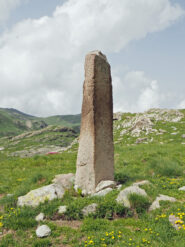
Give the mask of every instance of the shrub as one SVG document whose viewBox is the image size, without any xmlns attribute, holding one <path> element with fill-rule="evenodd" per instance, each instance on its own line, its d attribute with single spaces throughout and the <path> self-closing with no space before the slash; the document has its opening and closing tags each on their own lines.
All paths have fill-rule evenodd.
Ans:
<svg viewBox="0 0 185 247">
<path fill-rule="evenodd" d="M 149 208 L 150 204 L 150 203 L 147 197 L 145 196 L 139 195 L 134 193 L 129 196 L 129 200 L 131 205 L 131 208 L 136 210 L 137 214 L 141 214 L 143 213 Z"/>
</svg>

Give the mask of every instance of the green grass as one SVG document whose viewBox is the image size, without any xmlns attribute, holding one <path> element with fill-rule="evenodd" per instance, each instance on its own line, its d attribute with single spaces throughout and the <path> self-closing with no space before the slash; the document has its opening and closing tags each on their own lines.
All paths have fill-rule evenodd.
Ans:
<svg viewBox="0 0 185 247">
<path fill-rule="evenodd" d="M 181 247 L 185 247 L 185 230 L 176 231 L 170 224 L 168 220 L 169 215 L 173 213 L 177 216 L 182 213 L 182 218 L 185 222 L 185 192 L 177 190 L 178 188 L 185 185 L 185 155 L 182 134 L 185 134 L 185 118 L 176 123 L 166 122 L 165 124 L 161 121 L 155 123 L 155 128 L 168 131 L 162 135 L 149 134 L 148 138 L 154 138 L 152 143 L 135 145 L 136 137 L 124 136 L 120 140 L 120 133 L 121 129 L 114 131 L 115 146 L 115 180 L 122 185 L 123 189 L 135 182 L 147 179 L 151 183 L 140 187 L 146 190 L 148 198 L 135 195 L 130 195 L 131 209 L 126 208 L 115 201 L 119 191 L 115 190 L 103 198 L 93 197 L 83 197 L 72 189 L 66 192 L 64 198 L 44 203 L 35 208 L 23 207 L 25 208 L 17 208 L 16 204 L 18 196 L 24 195 L 31 190 L 49 184 L 56 174 L 69 173 L 75 173 L 75 169 L 77 152 L 77 145 L 74 145 L 71 150 L 55 155 L 47 156 L 49 155 L 34 156 L 29 158 L 11 157 L 11 153 L 26 147 L 38 147 L 37 137 L 33 137 L 23 140 L 17 144 L 6 139 L 0 139 L 0 145 L 5 146 L 5 151 L 0 153 L 0 167 L 1 171 L 0 182 L 0 231 L 3 231 L 3 236 L 0 235 L 0 247 L 21 247 L 52 246 L 56 247 L 63 246 L 83 247 L 88 246 L 94 246 L 98 247 L 105 246 L 121 246 L 126 247 L 131 246 L 172 247 L 176 246 Z M 52 235 L 44 239 L 38 239 L 35 234 L 38 224 L 35 220 L 35 216 L 39 214 L 41 211 L 46 215 L 46 220 L 40 224 L 47 224 L 52 230 Z M 171 196 L 177 199 L 176 203 L 161 202 L 161 208 L 149 213 L 147 208 L 159 194 Z M 74 136 L 68 137 L 63 134 L 54 140 L 56 133 L 49 132 L 39 136 L 41 143 L 60 145 L 60 141 L 65 143 L 65 138 L 74 139 Z M 98 203 L 97 212 L 87 217 L 84 217 L 81 211 L 83 208 L 92 203 Z M 59 205 L 67 205 L 67 212 L 62 216 L 57 213 Z M 172 127 L 177 127 L 178 134 L 174 136 L 170 133 L 175 132 Z M 132 114 L 125 114 L 122 121 Z M 47 140 L 52 139 L 46 142 L 46 135 L 48 135 Z M 7 196 L 7 194 L 13 194 L 13 196 Z M 115 125 L 121 124 L 117 121 Z M 57 224 L 58 220 L 61 224 Z M 69 222 L 64 224 L 61 222 Z M 71 224 L 75 224 L 73 228 Z"/>
</svg>

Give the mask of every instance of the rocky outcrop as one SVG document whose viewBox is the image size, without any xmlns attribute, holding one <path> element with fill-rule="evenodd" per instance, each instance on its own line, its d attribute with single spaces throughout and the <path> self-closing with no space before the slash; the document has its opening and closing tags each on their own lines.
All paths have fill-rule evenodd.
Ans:
<svg viewBox="0 0 185 247">
<path fill-rule="evenodd" d="M 160 201 L 167 201 L 174 202 L 177 200 L 173 197 L 170 197 L 166 195 L 159 195 L 152 204 L 149 209 L 149 211 L 150 211 L 160 208 Z"/>
<path fill-rule="evenodd" d="M 135 185 L 135 186 L 133 185 L 129 187 L 128 187 L 121 191 L 116 199 L 117 202 L 122 204 L 126 207 L 130 208 L 131 206 L 129 201 L 129 197 L 131 194 L 135 194 L 143 196 L 146 196 L 147 198 L 147 195 L 144 189 L 142 189 Z"/>
</svg>

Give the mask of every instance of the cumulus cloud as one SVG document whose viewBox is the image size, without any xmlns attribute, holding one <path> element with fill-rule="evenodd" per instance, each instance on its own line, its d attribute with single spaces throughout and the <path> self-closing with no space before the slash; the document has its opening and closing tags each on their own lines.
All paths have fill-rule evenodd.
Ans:
<svg viewBox="0 0 185 247">
<path fill-rule="evenodd" d="M 16 8 L 21 2 L 22 1 L 26 1 L 24 0 L 0 0 L 0 25 L 2 25 L 8 18 L 12 10 Z"/>
<path fill-rule="evenodd" d="M 0 38 L 0 76 L 1 80 L 0 101 L 0 105 L 6 107 L 14 107 L 26 112 L 39 115 L 76 113 L 80 111 L 82 86 L 84 73 L 83 68 L 84 56 L 89 50 L 100 49 L 108 55 L 123 50 L 129 42 L 144 38 L 147 34 L 165 29 L 185 13 L 179 5 L 174 5 L 168 0 L 118 0 L 114 1 L 110 0 L 69 0 L 62 5 L 58 6 L 51 17 L 45 16 L 39 19 L 27 19 L 15 25 L 11 30 L 4 33 Z M 158 86 L 157 82 L 146 78 L 144 72 L 134 71 L 126 76 L 122 82 L 119 75 L 115 75 L 114 80 L 115 88 L 119 83 L 119 89 L 115 99 L 115 105 L 122 104 L 122 88 L 124 93 L 125 87 L 133 95 L 132 88 L 138 88 L 137 94 L 138 102 L 133 101 L 132 109 L 143 109 L 158 104 Z M 128 88 L 125 84 L 129 81 L 130 85 Z"/>
<path fill-rule="evenodd" d="M 185 109 L 185 100 L 182 100 L 178 106 L 176 107 L 180 109 Z"/>
<path fill-rule="evenodd" d="M 121 78 L 115 75 L 113 78 L 114 78 L 114 95 L 115 107 L 115 111 L 141 112 L 154 107 L 159 107 L 160 103 L 162 103 L 164 97 L 162 93 L 160 93 L 159 86 L 158 82 L 155 80 L 153 80 L 145 75 L 144 71 L 128 71 L 123 78 Z M 122 92 L 121 94 L 120 96 L 120 92 Z"/>
</svg>

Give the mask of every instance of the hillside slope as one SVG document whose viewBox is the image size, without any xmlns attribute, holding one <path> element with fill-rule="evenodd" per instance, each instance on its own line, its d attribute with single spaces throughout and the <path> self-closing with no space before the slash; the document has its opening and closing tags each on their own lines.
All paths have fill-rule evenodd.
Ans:
<svg viewBox="0 0 185 247">
<path fill-rule="evenodd" d="M 53 125 L 67 127 L 76 128 L 74 129 L 78 132 L 79 131 L 80 121 L 81 116 L 79 114 L 77 115 L 73 115 L 55 116 L 43 118 L 39 117 L 32 116 L 21 112 L 15 109 L 4 108 L 0 108 L 0 137 L 9 136 L 13 136 L 18 135 L 26 131 L 30 131 L 37 130 L 47 127 L 49 125 Z"/>
<path fill-rule="evenodd" d="M 78 142 L 74 142 L 64 151 L 51 155 L 42 154 L 38 156 L 33 153 L 27 157 L 23 157 L 21 152 L 32 148 L 38 149 L 41 144 L 45 147 L 50 144 L 59 147 L 62 136 L 57 141 L 55 135 L 68 135 L 68 131 L 63 128 L 50 126 L 42 130 L 28 132 L 16 137 L 6 138 L 0 138 L 0 166 L 1 170 L 0 183 L 0 233 L 0 246 L 13 247 L 61 246 L 84 247 L 90 246 L 119 247 L 138 246 L 143 247 L 147 246 L 154 247 L 185 247 L 185 110 L 151 109 L 143 113 L 132 114 L 128 113 L 114 113 L 114 140 L 115 180 L 119 186 L 103 197 L 91 196 L 83 197 L 80 190 L 76 192 L 73 188 L 67 190 L 62 199 L 56 199 L 50 202 L 48 201 L 34 208 L 29 207 L 17 208 L 17 199 L 31 190 L 53 183 L 53 178 L 58 174 L 75 173 Z M 116 199 L 120 192 L 138 182 L 140 183 L 140 188 L 146 192 L 147 197 L 131 193 L 129 199 L 130 207 L 117 203 Z M 36 232 L 38 225 L 46 224 L 52 230 L 51 235 L 43 239 L 36 238 Z M 83 208 L 93 203 L 97 204 L 96 211 L 88 216 L 83 215 Z M 155 210 L 148 210 L 157 199 L 162 197 L 174 199 L 170 201 L 161 201 Z M 41 212 L 45 214 L 45 220 L 39 223 L 34 218 Z M 64 214 L 59 213 L 59 206 L 66 206 L 67 210 Z M 170 218 L 175 219 L 177 229 L 173 227 Z M 71 129 L 71 140 L 75 137 Z M 48 144 L 48 137 L 51 138 Z"/>
</svg>

